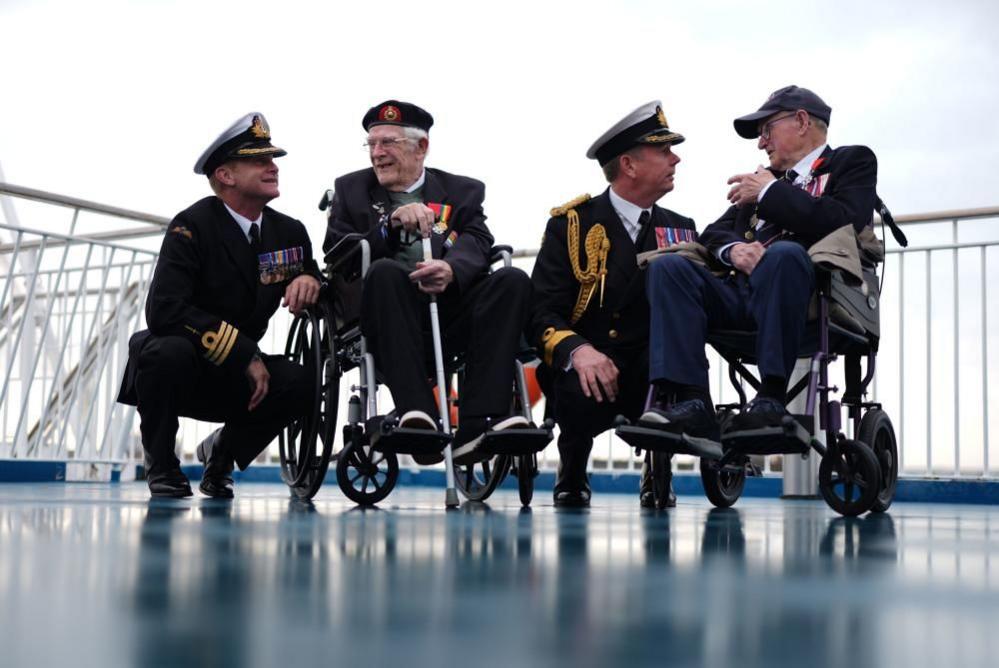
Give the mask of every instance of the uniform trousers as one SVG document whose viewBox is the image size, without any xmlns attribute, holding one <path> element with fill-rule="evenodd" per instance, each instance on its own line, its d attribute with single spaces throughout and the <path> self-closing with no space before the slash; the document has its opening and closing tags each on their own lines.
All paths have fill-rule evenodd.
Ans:
<svg viewBox="0 0 999 668">
<path fill-rule="evenodd" d="M 551 392 L 545 393 L 554 404 L 554 415 L 560 431 L 558 442 L 560 464 L 554 492 L 589 489 L 586 471 L 594 437 L 612 428 L 615 417 L 621 414 L 633 422 L 643 413 L 648 392 L 648 352 L 644 345 L 629 349 L 600 350 L 611 359 L 619 370 L 617 399 L 612 402 L 599 402 L 583 393 L 576 370 L 551 370 Z"/>
<path fill-rule="evenodd" d="M 461 293 L 453 288 L 438 296 L 438 309 L 445 360 L 463 353 L 465 370 L 460 400 L 461 414 L 466 417 L 496 417 L 510 414 L 514 379 L 514 361 L 522 346 L 522 334 L 529 314 L 532 286 L 529 277 L 518 268 L 505 267 L 483 277 Z M 393 259 L 379 259 L 370 265 L 364 280 L 361 303 L 361 326 L 380 375 L 389 386 L 398 414 L 418 409 L 435 418 L 439 415 L 432 390 L 435 383 L 433 343 L 429 312 L 430 296 L 420 291 L 409 278 L 410 269 Z"/>
<path fill-rule="evenodd" d="M 179 415 L 205 421 L 225 423 L 216 447 L 231 456 L 240 469 L 245 469 L 298 413 L 310 404 L 314 392 L 311 379 L 304 368 L 279 356 L 261 356 L 270 376 L 268 393 L 253 411 L 246 410 L 252 393 L 249 381 L 243 373 L 234 374 L 224 371 L 207 361 L 188 339 L 177 336 L 149 336 L 138 355 L 135 385 L 142 440 L 147 462 L 147 475 L 152 477 L 177 469 L 180 463 L 174 451 Z"/>
<path fill-rule="evenodd" d="M 704 267 L 676 254 L 662 255 L 648 266 L 647 291 L 650 307 L 650 379 L 708 388 L 708 361 L 704 347 L 708 331 L 714 329 L 756 331 L 756 357 L 761 375 L 790 378 L 805 330 L 809 302 L 815 286 L 814 267 L 804 247 L 791 241 L 779 241 L 770 245 L 749 277 L 739 273 L 721 280 Z"/>
</svg>

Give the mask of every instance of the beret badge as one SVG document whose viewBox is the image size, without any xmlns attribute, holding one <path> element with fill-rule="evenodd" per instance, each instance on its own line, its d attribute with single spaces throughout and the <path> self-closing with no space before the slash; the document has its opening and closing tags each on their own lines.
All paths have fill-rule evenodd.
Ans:
<svg viewBox="0 0 999 668">
<path fill-rule="evenodd" d="M 399 109 L 392 105 L 386 105 L 379 111 L 379 120 L 389 122 L 395 122 L 401 120 L 401 114 Z"/>
</svg>

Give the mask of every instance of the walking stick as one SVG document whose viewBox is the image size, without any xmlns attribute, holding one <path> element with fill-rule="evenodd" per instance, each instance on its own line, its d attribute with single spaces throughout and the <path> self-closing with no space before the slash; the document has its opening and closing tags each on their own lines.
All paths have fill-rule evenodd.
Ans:
<svg viewBox="0 0 999 668">
<path fill-rule="evenodd" d="M 444 433 L 450 435 L 451 431 L 450 422 L 450 409 L 448 404 L 443 363 L 442 342 L 439 323 L 438 308 L 435 295 L 430 296 L 430 316 L 433 340 L 436 371 L 439 411 L 441 416 Z M 457 491 L 455 485 L 451 444 L 450 440 L 444 450 L 446 473 L 446 488 L 445 503 L 446 507 L 457 507 L 459 503 Z M 422 242 L 424 261 L 432 261 L 432 249 L 429 237 L 424 237 Z"/>
</svg>

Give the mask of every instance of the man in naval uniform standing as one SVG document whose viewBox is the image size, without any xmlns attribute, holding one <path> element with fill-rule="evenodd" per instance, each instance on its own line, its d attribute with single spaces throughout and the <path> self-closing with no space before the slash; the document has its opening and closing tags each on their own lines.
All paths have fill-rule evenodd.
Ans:
<svg viewBox="0 0 999 668">
<path fill-rule="evenodd" d="M 276 159 L 287 152 L 273 145 L 264 115 L 254 111 L 239 120 L 217 138 L 196 162 L 194 173 L 206 175 L 214 193 L 179 213 L 168 226 L 147 296 L 145 313 L 148 329 L 135 333 L 129 343 L 129 357 L 119 397 L 120 402 L 137 406 L 151 496 L 182 497 L 193 494 L 174 450 L 179 415 L 226 424 L 198 446 L 198 458 L 206 464 L 200 490 L 210 497 L 229 498 L 233 496 L 231 473 L 234 463 L 244 470 L 309 400 L 314 390 L 304 369 L 280 356 L 262 355 L 257 345 L 281 301 L 294 313 L 316 302 L 320 289 L 319 274 L 303 224 L 265 205 L 279 195 Z"/>
<path fill-rule="evenodd" d="M 532 275 L 535 291 L 530 338 L 543 354 L 545 385 L 560 431 L 558 444 L 561 460 L 554 492 L 556 506 L 588 506 L 591 497 L 586 468 L 594 437 L 612 426 L 615 416 L 622 414 L 634 420 L 641 413 L 648 389 L 648 336 L 649 314 L 644 285 L 644 272 L 639 269 L 636 254 L 695 239 L 694 221 L 654 204 L 674 187 L 674 172 L 680 159 L 671 148 L 685 139 L 670 129 L 658 100 L 635 109 L 603 134 L 588 150 L 587 157 L 598 161 L 610 186 L 599 197 L 582 196 L 552 210 Z M 642 490 L 642 506 L 652 503 L 651 488 Z"/>
<path fill-rule="evenodd" d="M 704 348 L 708 328 L 755 330 L 758 366 L 763 383 L 756 398 L 725 427 L 736 431 L 776 425 L 784 417 L 786 389 L 803 338 L 809 301 L 815 286 L 814 268 L 806 249 L 831 233 L 849 225 L 858 234 L 871 224 L 876 198 L 877 165 L 874 153 L 866 146 L 829 147 L 826 136 L 832 109 L 812 91 L 792 85 L 774 91 L 757 111 L 734 120 L 735 131 L 744 138 L 756 139 L 769 158 L 769 167 L 729 178 L 731 207 L 701 234 L 700 242 L 730 270 L 728 276 L 720 279 L 706 268 L 677 255 L 658 258 L 649 265 L 648 290 L 652 319 L 650 334 L 650 377 L 662 393 L 676 397 L 673 406 L 651 410 L 641 417 L 644 423 L 697 436 L 718 437 L 718 428 L 708 390 L 708 369 Z"/>
<path fill-rule="evenodd" d="M 486 457 L 479 448 L 486 431 L 526 427 L 528 422 L 522 415 L 510 415 L 515 359 L 530 310 L 531 282 L 521 269 L 506 266 L 488 274 L 493 239 L 482 212 L 486 186 L 477 180 L 424 166 L 433 118 L 428 112 L 411 103 L 389 100 L 370 108 L 362 119 L 371 166 L 336 179 L 324 247 L 327 252 L 347 235 L 362 234 L 370 244 L 372 257 L 361 295 L 361 327 L 369 343 L 377 366 L 391 392 L 401 427 L 436 430 L 438 412 L 432 390 L 433 355 L 428 303 L 431 295 L 437 296 L 444 355 L 464 352 L 465 375 L 460 402 L 460 420 L 452 446 L 455 463 L 468 465 Z M 430 237 L 434 259 L 423 261 L 422 238 Z M 430 464 L 443 460 L 441 454 L 416 456 L 417 463 Z"/>
</svg>

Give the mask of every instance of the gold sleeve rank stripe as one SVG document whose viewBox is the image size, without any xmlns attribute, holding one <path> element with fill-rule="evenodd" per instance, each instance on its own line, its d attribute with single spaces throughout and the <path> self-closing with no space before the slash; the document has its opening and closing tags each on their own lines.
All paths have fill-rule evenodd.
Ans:
<svg viewBox="0 0 999 668">
<path fill-rule="evenodd" d="M 201 344 L 206 348 L 205 358 L 217 366 L 225 362 L 233 347 L 237 338 L 238 330 L 225 321 L 221 321 L 218 332 L 212 331 L 205 332 L 201 339 Z"/>
<path fill-rule="evenodd" d="M 554 351 L 557 345 L 567 338 L 576 334 L 573 330 L 557 330 L 553 327 L 548 327 L 542 335 L 542 340 L 544 344 L 544 360 L 550 367 L 553 363 Z"/>
</svg>

